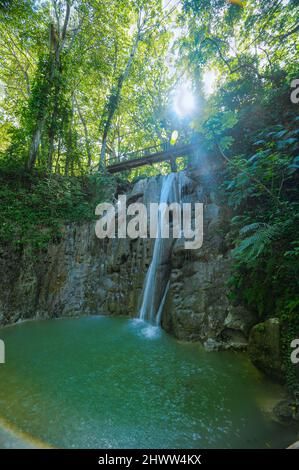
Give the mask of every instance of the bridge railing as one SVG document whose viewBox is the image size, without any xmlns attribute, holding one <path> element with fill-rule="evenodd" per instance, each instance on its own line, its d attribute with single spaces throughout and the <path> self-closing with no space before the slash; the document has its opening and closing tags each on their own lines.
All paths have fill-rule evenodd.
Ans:
<svg viewBox="0 0 299 470">
<path fill-rule="evenodd" d="M 177 140 L 176 144 L 171 144 L 169 140 L 156 145 L 133 151 L 123 153 L 117 156 L 109 154 L 106 162 L 107 166 L 111 166 L 116 164 L 152 155 L 165 152 L 170 152 L 177 149 L 178 150 L 183 147 L 190 144 L 194 144 L 199 139 L 194 132 L 190 131 Z"/>
<path fill-rule="evenodd" d="M 107 161 L 107 165 L 109 166 L 118 163 L 131 160 L 133 159 L 145 157 L 149 155 L 151 155 L 162 152 L 166 152 L 171 149 L 172 145 L 168 142 L 163 142 L 163 143 L 153 146 L 148 147 L 134 151 L 129 152 L 115 156 L 111 157 L 111 154 L 108 158 Z"/>
</svg>

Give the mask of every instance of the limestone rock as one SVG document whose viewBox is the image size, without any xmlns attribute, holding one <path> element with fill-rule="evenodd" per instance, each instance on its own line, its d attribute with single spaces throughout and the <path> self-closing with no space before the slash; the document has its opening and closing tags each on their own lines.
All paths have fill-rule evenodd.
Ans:
<svg viewBox="0 0 299 470">
<path fill-rule="evenodd" d="M 280 345 L 280 328 L 279 319 L 275 318 L 271 318 L 263 322 L 258 324 L 253 327 L 250 333 L 249 339 L 248 350 L 249 356 L 254 365 L 270 377 L 282 382 L 281 354 Z"/>
<path fill-rule="evenodd" d="M 294 400 L 290 399 L 280 401 L 275 407 L 274 406 L 273 413 L 276 419 L 280 422 L 284 424 L 288 424 L 292 425 L 295 421 L 299 422 L 299 412 L 298 405 L 295 404 Z"/>
<path fill-rule="evenodd" d="M 242 306 L 238 305 L 237 306 L 229 305 L 227 317 L 226 317 L 224 322 L 224 326 L 230 330 L 239 331 L 243 333 L 245 337 L 248 337 L 250 331 L 253 326 L 257 320 L 256 315 L 246 309 Z"/>
<path fill-rule="evenodd" d="M 10 323 L 25 318 L 42 318 L 77 315 L 102 314 L 118 314 L 137 316 L 140 305 L 144 280 L 151 261 L 154 243 L 152 239 L 111 239 L 99 240 L 95 234 L 95 223 L 65 225 L 61 241 L 50 245 L 34 259 L 28 251 L 18 251 L 5 247 L 0 254 L 0 302 L 0 324 Z M 234 305 L 229 301 L 227 281 L 231 274 L 232 263 L 228 239 L 230 210 L 221 203 L 216 174 L 194 170 L 180 173 L 178 179 L 183 203 L 204 202 L 204 234 L 202 247 L 194 250 L 185 250 L 184 239 L 171 240 L 161 257 L 158 273 L 161 278 L 160 284 L 163 291 L 169 279 L 169 289 L 164 308 L 162 322 L 163 327 L 179 339 L 215 343 L 222 349 L 233 348 L 238 349 L 246 347 L 249 330 L 256 321 L 253 316 L 239 305 Z M 160 175 L 152 178 L 139 180 L 127 195 L 127 202 L 142 202 L 147 205 L 151 202 L 158 202 L 163 179 Z"/>
<path fill-rule="evenodd" d="M 220 351 L 218 350 L 222 349 L 222 343 L 218 342 L 211 338 L 209 338 L 204 342 L 203 346 L 204 345 L 205 350 L 209 352 L 214 351 Z"/>
</svg>

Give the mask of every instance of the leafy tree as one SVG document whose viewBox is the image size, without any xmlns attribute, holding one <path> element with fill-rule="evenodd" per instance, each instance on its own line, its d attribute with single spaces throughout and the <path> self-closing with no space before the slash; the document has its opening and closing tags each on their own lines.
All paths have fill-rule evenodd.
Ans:
<svg viewBox="0 0 299 470">
<path fill-rule="evenodd" d="M 183 12 L 178 19 L 188 32 L 179 39 L 177 46 L 180 52 L 179 63 L 183 69 L 187 64 L 197 91 L 202 97 L 203 111 L 194 121 L 193 126 L 203 132 L 207 139 L 211 153 L 220 155 L 225 165 L 224 176 L 224 195 L 236 214 L 233 220 L 234 237 L 231 241 L 234 247 L 235 271 L 231 281 L 232 295 L 251 309 L 257 310 L 261 319 L 276 315 L 282 319 L 282 341 L 285 357 L 286 379 L 292 391 L 299 393 L 298 381 L 288 366 L 290 354 L 290 335 L 299 335 L 299 308 L 298 235 L 297 230 L 299 214 L 298 201 L 298 174 L 299 136 L 297 108 L 290 100 L 290 84 L 298 70 L 296 51 L 298 47 L 298 11 L 299 5 L 297 1 L 250 1 L 241 6 L 236 2 L 228 2 L 224 0 L 185 0 Z M 203 84 L 205 70 L 213 70 L 218 77 L 216 91 L 209 97 L 204 96 Z"/>
</svg>

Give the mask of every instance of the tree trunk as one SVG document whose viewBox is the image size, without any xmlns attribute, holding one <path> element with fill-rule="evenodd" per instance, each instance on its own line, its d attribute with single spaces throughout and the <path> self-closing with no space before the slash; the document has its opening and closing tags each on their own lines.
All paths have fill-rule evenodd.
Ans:
<svg viewBox="0 0 299 470">
<path fill-rule="evenodd" d="M 43 107 L 40 118 L 37 123 L 31 142 L 29 153 L 29 157 L 26 166 L 29 171 L 33 170 L 37 157 L 42 135 L 46 121 L 46 117 L 48 94 L 54 79 L 56 70 L 60 63 L 60 52 L 64 45 L 66 37 L 67 29 L 70 17 L 70 1 L 66 0 L 66 12 L 62 31 L 61 38 L 58 37 L 53 22 L 50 26 L 49 51 L 49 59 L 51 63 L 49 74 L 49 84 L 47 94 L 47 98 Z M 49 146 L 48 167 L 51 159 L 51 167 L 52 165 L 52 157 L 54 142 L 54 137 L 51 136 Z M 58 29 L 59 31 L 59 24 Z"/>
<path fill-rule="evenodd" d="M 74 106 L 74 98 L 73 96 L 72 103 L 71 114 L 71 118 L 69 124 L 68 134 L 67 143 L 67 151 L 66 158 L 65 173 L 66 177 L 69 173 L 70 168 L 71 170 L 71 174 L 73 174 L 73 163 L 74 158 L 73 151 L 74 147 L 73 142 L 73 134 Z"/>
<path fill-rule="evenodd" d="M 107 145 L 107 140 L 113 119 L 118 107 L 121 96 L 122 88 L 124 83 L 130 72 L 137 50 L 141 37 L 140 31 L 139 29 L 136 38 L 132 46 L 131 52 L 127 63 L 124 71 L 119 77 L 117 85 L 116 93 L 110 95 L 107 108 L 108 108 L 108 115 L 105 124 L 102 139 L 102 145 L 99 164 L 99 171 L 104 167 L 105 157 Z"/>
<path fill-rule="evenodd" d="M 51 118 L 51 121 L 49 131 L 49 145 L 48 150 L 47 167 L 49 172 L 51 172 L 52 168 L 53 157 L 54 147 L 55 133 L 56 121 L 58 117 L 59 105 L 59 94 L 60 90 L 59 86 L 56 86 L 55 88 L 54 107 Z"/>
<path fill-rule="evenodd" d="M 59 138 L 58 143 L 58 147 L 57 158 L 55 164 L 55 172 L 56 174 L 60 174 L 60 164 L 59 164 L 61 152 L 60 153 L 61 147 L 61 138 Z"/>
<path fill-rule="evenodd" d="M 62 74 L 62 67 L 60 54 L 65 42 L 68 25 L 70 17 L 70 1 L 68 0 L 66 2 L 66 10 L 64 22 L 63 27 L 61 34 L 57 42 L 56 37 L 53 44 L 54 56 L 52 64 L 53 64 L 51 75 L 51 81 L 53 81 L 57 70 L 60 75 Z M 59 112 L 59 97 L 61 89 L 60 81 L 57 83 L 56 81 L 54 88 L 54 105 L 51 120 L 49 132 L 49 146 L 47 163 L 48 171 L 51 172 L 52 168 L 53 157 L 55 136 L 56 132 L 55 133 L 56 122 L 58 118 Z"/>
<path fill-rule="evenodd" d="M 86 122 L 80 108 L 77 100 L 75 96 L 75 103 L 78 111 L 79 117 L 81 121 L 83 127 L 85 139 L 85 144 L 88 161 L 88 166 L 90 169 L 91 165 L 91 157 L 90 144 Z"/>
<path fill-rule="evenodd" d="M 36 129 L 34 132 L 31 142 L 29 153 L 29 157 L 26 166 L 29 171 L 32 171 L 36 161 L 38 153 L 42 135 L 46 119 L 47 98 L 41 112 L 42 116 L 40 118 L 37 123 Z M 53 24 L 50 25 L 49 53 L 49 60 L 51 64 L 49 75 L 49 86 L 47 92 L 47 96 L 51 85 L 51 82 L 54 76 L 55 71 L 54 67 L 53 52 L 53 48 L 56 48 L 56 36 L 55 29 Z"/>
<path fill-rule="evenodd" d="M 28 161 L 27 162 L 26 167 L 28 171 L 32 171 L 36 161 L 40 144 L 41 140 L 42 131 L 44 126 L 44 118 L 42 118 L 38 123 L 35 131 L 33 136 L 30 148 Z"/>
</svg>

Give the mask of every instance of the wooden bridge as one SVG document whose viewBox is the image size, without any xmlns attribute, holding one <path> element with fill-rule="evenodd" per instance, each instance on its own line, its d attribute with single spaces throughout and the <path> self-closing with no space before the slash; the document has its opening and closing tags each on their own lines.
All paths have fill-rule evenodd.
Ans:
<svg viewBox="0 0 299 470">
<path fill-rule="evenodd" d="M 167 161 L 170 163 L 172 171 L 176 171 L 176 159 L 179 157 L 185 157 L 191 154 L 195 149 L 199 142 L 188 143 L 184 143 L 172 145 L 168 142 L 128 153 L 116 157 L 108 158 L 107 167 L 108 172 L 113 173 L 129 170 L 142 166 Z"/>
</svg>

